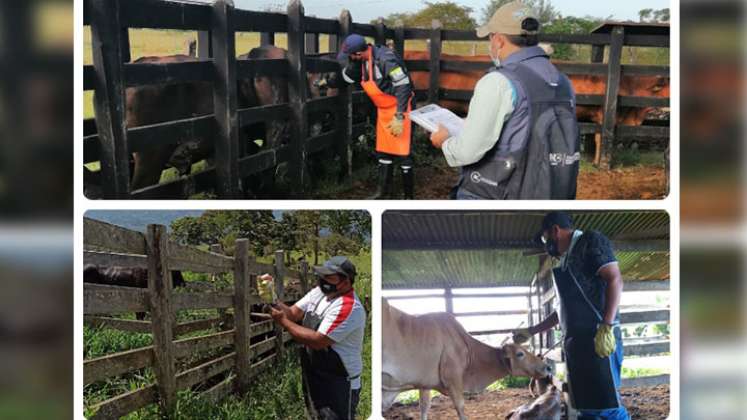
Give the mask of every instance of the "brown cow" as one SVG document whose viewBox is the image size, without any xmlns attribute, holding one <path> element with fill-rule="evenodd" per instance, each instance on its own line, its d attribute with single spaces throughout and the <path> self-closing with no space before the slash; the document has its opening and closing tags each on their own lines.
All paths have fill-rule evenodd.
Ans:
<svg viewBox="0 0 747 420">
<path fill-rule="evenodd" d="M 561 420 L 562 408 L 561 395 L 558 389 L 553 384 L 545 392 L 534 401 L 523 405 L 515 409 L 505 417 L 508 420 Z"/>
<path fill-rule="evenodd" d="M 496 380 L 509 375 L 543 378 L 551 374 L 552 368 L 541 359 L 519 345 L 509 344 L 495 348 L 481 342 L 471 336 L 450 313 L 434 313 L 418 316 L 408 315 L 392 307 L 384 299 L 382 307 L 382 359 L 383 411 L 387 410 L 398 394 L 404 391 L 416 389 L 420 391 L 421 420 L 426 420 L 430 402 L 430 390 L 434 389 L 450 397 L 461 420 L 465 420 L 463 392 L 479 393 Z"/>
<path fill-rule="evenodd" d="M 620 83 L 619 96 L 648 96 L 668 98 L 670 93 L 669 88 L 669 78 L 660 76 L 623 76 Z M 440 73 L 439 85 L 440 89 L 467 90 L 473 90 L 478 81 L 486 72 L 473 70 L 462 72 L 444 71 Z M 606 76 L 570 74 L 568 76 L 572 83 L 575 93 L 579 95 L 604 95 L 606 91 Z M 617 124 L 638 126 L 642 124 L 646 116 L 653 108 L 618 107 Z M 578 105 L 577 110 L 577 119 L 581 122 L 603 123 L 603 107 L 591 105 Z M 466 115 L 468 110 L 469 102 L 440 99 L 438 104 L 460 115 Z M 411 71 L 410 76 L 416 90 L 428 89 L 430 73 L 425 71 Z M 465 56 L 442 54 L 441 61 L 465 61 L 491 63 L 490 57 L 486 55 Z M 429 60 L 429 52 L 424 51 L 405 51 L 405 60 Z M 601 134 L 597 133 L 595 137 L 596 148 L 594 161 L 597 165 L 600 159 L 601 143 Z M 559 60 L 552 63 L 560 64 Z"/>
</svg>

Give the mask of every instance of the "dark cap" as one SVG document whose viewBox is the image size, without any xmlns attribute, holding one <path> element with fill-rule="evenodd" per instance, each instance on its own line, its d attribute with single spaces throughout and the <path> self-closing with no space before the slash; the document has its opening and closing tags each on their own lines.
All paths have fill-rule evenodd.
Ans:
<svg viewBox="0 0 747 420">
<path fill-rule="evenodd" d="M 339 60 L 345 59 L 351 54 L 364 51 L 367 47 L 367 43 L 364 37 L 358 34 L 351 34 L 346 37 L 341 46 L 340 52 L 338 53 L 337 58 Z"/>
<path fill-rule="evenodd" d="M 551 229 L 554 225 L 558 225 L 560 228 L 567 229 L 571 229 L 573 226 L 573 221 L 571 217 L 567 213 L 560 211 L 552 211 L 545 215 L 542 221 L 541 230 L 537 233 L 533 239 L 535 243 L 542 245 L 541 237 L 544 232 Z"/>
<path fill-rule="evenodd" d="M 341 256 L 335 256 L 326 261 L 323 265 L 313 267 L 314 271 L 319 275 L 323 276 L 337 274 L 343 275 L 353 281 L 357 273 L 355 266 L 347 257 Z"/>
</svg>

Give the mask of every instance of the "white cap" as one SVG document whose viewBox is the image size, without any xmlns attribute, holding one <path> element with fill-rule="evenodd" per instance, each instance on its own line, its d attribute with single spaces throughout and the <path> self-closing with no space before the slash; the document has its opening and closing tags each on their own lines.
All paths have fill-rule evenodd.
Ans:
<svg viewBox="0 0 747 420">
<path fill-rule="evenodd" d="M 492 33 L 497 33 L 509 35 L 533 35 L 539 33 L 539 27 L 531 31 L 523 28 L 523 22 L 528 18 L 532 18 L 538 20 L 537 16 L 533 9 L 527 6 L 520 1 L 515 1 L 504 5 L 497 10 L 486 24 L 476 29 L 476 33 L 479 38 L 485 37 Z"/>
</svg>

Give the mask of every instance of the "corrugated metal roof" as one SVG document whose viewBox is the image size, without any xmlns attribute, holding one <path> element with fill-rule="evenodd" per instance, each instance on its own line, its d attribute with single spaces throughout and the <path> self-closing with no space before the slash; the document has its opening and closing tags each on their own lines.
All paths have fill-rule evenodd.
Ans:
<svg viewBox="0 0 747 420">
<path fill-rule="evenodd" d="M 537 231 L 545 211 L 387 211 L 383 217 L 383 254 L 382 259 L 383 288 L 491 287 L 490 286 L 527 285 L 538 267 L 538 257 L 524 255 L 523 250 L 535 248 L 531 239 Z M 660 280 L 669 278 L 669 255 L 667 243 L 669 236 L 669 218 L 665 211 L 570 211 L 577 227 L 583 230 L 593 229 L 602 232 L 617 244 L 626 244 L 616 252 L 624 278 L 638 280 Z"/>
</svg>

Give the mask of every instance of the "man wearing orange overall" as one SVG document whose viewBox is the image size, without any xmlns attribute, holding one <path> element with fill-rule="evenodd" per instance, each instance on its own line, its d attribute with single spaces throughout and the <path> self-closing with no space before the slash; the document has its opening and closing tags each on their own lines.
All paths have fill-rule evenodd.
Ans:
<svg viewBox="0 0 747 420">
<path fill-rule="evenodd" d="M 396 161 L 401 168 L 404 194 L 405 199 L 414 199 L 414 185 L 413 162 L 411 155 L 411 122 L 409 116 L 412 107 L 413 91 L 407 71 L 401 58 L 391 49 L 385 46 L 368 44 L 363 36 L 351 33 L 344 41 L 337 59 L 344 62 L 342 73 L 343 79 L 348 83 L 359 83 L 377 108 L 376 139 L 376 150 L 378 157 L 378 169 L 379 175 L 377 191 L 372 199 L 392 198 L 393 167 Z"/>
</svg>

